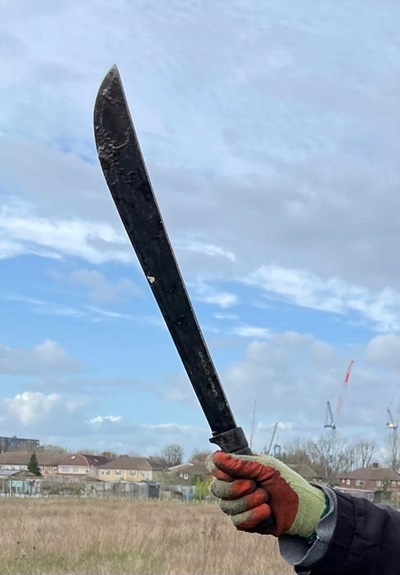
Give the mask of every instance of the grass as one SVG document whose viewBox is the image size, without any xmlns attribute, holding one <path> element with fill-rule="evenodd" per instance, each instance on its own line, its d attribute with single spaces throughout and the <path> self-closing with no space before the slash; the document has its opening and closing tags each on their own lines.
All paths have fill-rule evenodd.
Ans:
<svg viewBox="0 0 400 575">
<path fill-rule="evenodd" d="M 174 502 L 152 502 L 109 500 L 43 499 L 1 499 L 0 504 L 0 575 L 125 575 L 129 574 L 152 575 L 275 575 L 293 574 L 292 569 L 281 559 L 274 538 L 237 532 L 216 505 L 191 504 Z"/>
</svg>

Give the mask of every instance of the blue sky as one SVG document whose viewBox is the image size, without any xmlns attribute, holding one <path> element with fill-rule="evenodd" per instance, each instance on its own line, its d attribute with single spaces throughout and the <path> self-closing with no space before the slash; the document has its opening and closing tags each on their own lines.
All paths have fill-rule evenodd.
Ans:
<svg viewBox="0 0 400 575">
<path fill-rule="evenodd" d="M 95 149 L 92 123 L 93 105 L 101 80 L 113 63 L 118 65 L 158 201 L 204 334 L 238 423 L 250 434 L 254 402 L 256 406 L 254 450 L 268 445 L 275 422 L 279 422 L 277 441 L 284 445 L 299 437 L 317 437 L 323 430 L 327 399 L 335 409 L 348 363 L 355 361 L 338 428 L 346 436 L 384 441 L 387 406 L 396 414 L 399 395 L 399 230 L 397 2 L 385 0 L 355 0 L 218 2 L 129 0 L 102 2 L 5 0 L 1 3 L 0 36 L 2 83 L 0 94 L 0 434 L 33 437 L 73 449 L 112 449 L 122 453 L 154 454 L 170 443 L 181 443 L 187 457 L 196 449 L 208 449 L 209 429 L 123 229 L 102 176 Z"/>
</svg>

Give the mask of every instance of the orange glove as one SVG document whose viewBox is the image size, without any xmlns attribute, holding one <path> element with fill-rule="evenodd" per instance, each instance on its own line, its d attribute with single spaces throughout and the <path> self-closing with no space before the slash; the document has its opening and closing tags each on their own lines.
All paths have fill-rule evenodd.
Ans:
<svg viewBox="0 0 400 575">
<path fill-rule="evenodd" d="M 245 456 L 233 455 L 222 452 L 216 452 L 208 459 L 207 466 L 215 477 L 209 489 L 220 501 L 221 510 L 231 517 L 233 524 L 240 530 L 270 534 L 278 537 L 284 534 L 297 535 L 308 539 L 313 537 L 317 524 L 328 509 L 328 503 L 323 491 L 312 485 L 282 462 L 270 456 Z M 267 531 L 262 523 L 273 514 L 274 526 Z"/>
</svg>

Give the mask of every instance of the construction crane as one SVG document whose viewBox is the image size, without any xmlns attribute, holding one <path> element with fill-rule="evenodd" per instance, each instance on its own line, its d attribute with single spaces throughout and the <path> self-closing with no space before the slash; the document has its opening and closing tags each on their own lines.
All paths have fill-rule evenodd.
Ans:
<svg viewBox="0 0 400 575">
<path fill-rule="evenodd" d="M 386 428 L 391 429 L 394 431 L 397 430 L 398 426 L 398 419 L 395 421 L 390 410 L 390 406 L 387 410 L 388 417 L 389 419 L 386 424 Z"/>
<path fill-rule="evenodd" d="M 390 404 L 387 410 L 388 418 L 388 420 L 386 424 L 386 428 L 396 431 L 398 428 L 400 417 L 400 387 L 399 385 L 398 396 L 397 417 L 396 421 L 393 416 L 390 408 L 392 401 Z"/>
<path fill-rule="evenodd" d="M 328 400 L 327 403 L 326 418 L 325 420 L 326 422 L 324 426 L 326 428 L 328 427 L 333 429 L 334 431 L 336 428 L 336 427 L 330 402 Z"/>
<path fill-rule="evenodd" d="M 392 402 L 390 404 L 387 410 L 388 418 L 388 420 L 386 424 L 386 428 L 396 431 L 398 429 L 400 418 L 400 386 L 399 384 L 398 393 L 397 414 L 397 419 L 395 420 L 390 409 Z"/>
<path fill-rule="evenodd" d="M 280 459 L 280 458 L 282 454 L 281 445 L 277 444 L 276 443 L 273 447 L 273 456 L 276 458 Z"/>
<path fill-rule="evenodd" d="M 277 430 L 279 423 L 280 422 L 276 422 L 274 427 L 272 435 L 270 441 L 268 449 L 266 450 L 266 454 L 268 455 L 270 454 L 273 443 Z M 275 444 L 274 448 L 274 452 L 277 446 Z"/>
<path fill-rule="evenodd" d="M 251 449 L 253 445 L 254 434 L 255 432 L 256 421 L 255 423 L 256 407 L 256 400 L 254 400 L 253 409 L 252 422 L 251 429 L 250 440 L 249 445 Z"/>
<path fill-rule="evenodd" d="M 324 426 L 326 428 L 330 428 L 334 431 L 336 428 L 341 412 L 345 395 L 347 390 L 351 372 L 354 361 L 355 360 L 351 360 L 345 374 L 344 380 L 342 386 L 342 390 L 340 395 L 338 401 L 334 417 L 330 403 L 328 400 L 327 405 L 326 422 Z"/>
</svg>

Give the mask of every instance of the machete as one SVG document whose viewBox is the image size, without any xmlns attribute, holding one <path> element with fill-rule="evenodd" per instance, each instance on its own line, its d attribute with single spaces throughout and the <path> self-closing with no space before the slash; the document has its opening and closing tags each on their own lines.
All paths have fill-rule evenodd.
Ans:
<svg viewBox="0 0 400 575">
<path fill-rule="evenodd" d="M 104 79 L 98 91 L 94 109 L 94 124 L 95 138 L 98 155 L 105 179 L 128 236 L 149 284 L 212 432 L 211 442 L 216 444 L 225 452 L 241 454 L 252 454 L 241 426 L 237 426 L 198 323 L 162 219 L 140 148 L 117 67 L 113 66 Z"/>
</svg>

